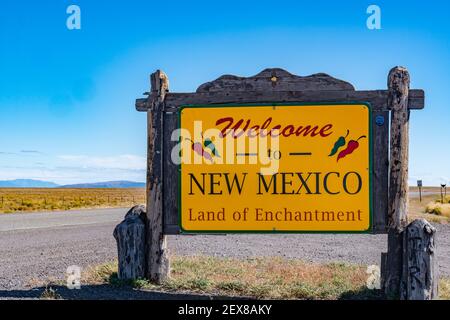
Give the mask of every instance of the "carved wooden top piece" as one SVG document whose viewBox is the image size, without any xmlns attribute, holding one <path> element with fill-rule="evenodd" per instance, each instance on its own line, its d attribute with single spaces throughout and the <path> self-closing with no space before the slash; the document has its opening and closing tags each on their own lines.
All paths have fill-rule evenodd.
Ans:
<svg viewBox="0 0 450 320">
<path fill-rule="evenodd" d="M 241 77 L 233 75 L 224 75 L 213 81 L 202 84 L 197 90 L 196 93 L 231 92 L 256 91 L 333 91 L 342 90 L 351 91 L 356 89 L 349 83 L 332 77 L 324 73 L 319 73 L 308 76 L 300 76 L 294 75 L 280 68 L 268 68 L 254 76 L 250 77 Z"/>
</svg>

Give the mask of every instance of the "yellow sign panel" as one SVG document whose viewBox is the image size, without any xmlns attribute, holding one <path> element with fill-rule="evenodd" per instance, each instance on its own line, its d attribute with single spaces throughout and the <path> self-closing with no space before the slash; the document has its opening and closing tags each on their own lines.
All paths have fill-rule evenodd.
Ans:
<svg viewBox="0 0 450 320">
<path fill-rule="evenodd" d="M 183 232 L 364 232 L 371 229 L 371 151 L 371 137 L 370 110 L 367 104 L 305 105 L 279 105 L 188 106 L 180 110 L 180 137 L 179 152 L 171 152 L 181 157 L 179 198 L 180 226 Z"/>
</svg>

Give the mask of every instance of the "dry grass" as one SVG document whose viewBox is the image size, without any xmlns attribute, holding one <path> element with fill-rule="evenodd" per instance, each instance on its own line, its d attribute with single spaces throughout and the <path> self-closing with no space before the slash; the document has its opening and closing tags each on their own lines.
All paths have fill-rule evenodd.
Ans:
<svg viewBox="0 0 450 320">
<path fill-rule="evenodd" d="M 421 203 L 418 197 L 410 197 L 409 209 L 409 213 L 410 221 L 416 219 L 423 218 L 431 222 L 438 223 L 448 223 L 450 218 L 450 204 L 445 204 L 443 205 L 439 203 L 440 201 L 439 188 L 427 188 L 427 192 L 434 192 L 434 194 L 424 193 Z M 448 196 L 446 201 L 450 201 L 450 197 Z"/>
<path fill-rule="evenodd" d="M 264 299 L 304 299 L 313 300 L 336 299 L 358 299 L 373 300 L 388 299 L 378 290 L 370 290 L 366 288 L 366 266 L 351 265 L 343 263 L 313 264 L 307 263 L 297 260 L 278 258 L 238 259 L 209 257 L 210 256 L 194 256 L 190 257 L 172 257 L 172 273 L 170 279 L 161 285 L 153 285 L 143 278 L 131 281 L 121 281 L 117 279 L 117 262 L 110 262 L 97 266 L 93 266 L 83 270 L 81 282 L 82 286 L 91 285 L 110 285 L 115 287 L 130 286 L 138 290 L 224 296 Z M 37 285 L 45 288 L 41 295 L 41 299 L 57 299 L 61 298 L 56 288 L 66 285 L 64 280 L 59 281 L 41 282 Z M 439 285 L 440 300 L 450 300 L 450 278 L 441 278 Z"/>
<path fill-rule="evenodd" d="M 445 279 L 441 279 L 439 283 L 439 295 L 441 300 L 450 300 L 450 279 L 448 278 L 443 278 Z"/>
<path fill-rule="evenodd" d="M 145 203 L 145 188 L 115 189 L 71 189 L 57 188 L 53 189 L 37 188 L 22 188 L 18 189 L 12 188 L 0 188 L 0 213 L 25 212 L 39 211 L 66 210 L 86 208 L 128 207 L 136 204 Z"/>
<path fill-rule="evenodd" d="M 61 299 L 61 297 L 58 293 L 57 290 L 52 287 L 46 287 L 42 293 L 40 297 L 41 299 L 46 300 L 57 300 Z"/>
<path fill-rule="evenodd" d="M 101 265 L 89 267 L 82 271 L 81 276 L 81 284 L 91 284 L 95 285 L 109 283 L 112 275 L 117 273 L 118 266 L 117 261 L 113 262 L 108 262 Z"/>
<path fill-rule="evenodd" d="M 226 296 L 236 296 L 251 297 L 261 299 L 347 299 L 358 298 L 367 299 L 380 298 L 380 292 L 366 289 L 365 282 L 367 278 L 366 267 L 340 263 L 320 264 L 310 264 L 297 260 L 278 258 L 238 259 L 203 256 L 196 256 L 192 257 L 173 257 L 171 279 L 159 286 L 151 284 L 145 280 L 140 280 L 124 283 L 117 279 L 117 263 L 110 263 L 89 269 L 84 272 L 82 283 L 96 284 L 129 285 L 139 289 L 195 293 Z"/>
<path fill-rule="evenodd" d="M 440 204 L 442 203 L 434 202 L 430 202 L 426 207 L 426 213 L 432 214 L 448 218 L 450 218 L 450 204 L 448 203 Z"/>
<path fill-rule="evenodd" d="M 82 284 L 100 285 L 109 284 L 115 286 L 127 285 L 142 290 L 153 290 L 169 292 L 187 293 L 254 298 L 261 299 L 306 299 L 313 300 L 336 299 L 387 299 L 379 290 L 370 290 L 366 288 L 366 266 L 354 265 L 343 263 L 315 264 L 306 263 L 299 260 L 278 258 L 236 259 L 205 256 L 179 257 L 171 257 L 172 265 L 171 279 L 160 285 L 154 285 L 143 279 L 124 282 L 117 279 L 117 262 L 110 262 L 99 266 L 87 268 L 82 275 Z M 450 278 L 441 278 L 439 285 L 440 300 L 450 300 Z"/>
</svg>

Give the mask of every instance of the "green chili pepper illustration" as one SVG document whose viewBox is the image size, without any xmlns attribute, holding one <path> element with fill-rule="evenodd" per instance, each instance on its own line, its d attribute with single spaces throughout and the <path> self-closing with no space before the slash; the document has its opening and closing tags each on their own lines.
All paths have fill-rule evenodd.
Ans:
<svg viewBox="0 0 450 320">
<path fill-rule="evenodd" d="M 361 139 L 366 138 L 366 136 L 362 136 L 355 140 L 350 140 L 347 145 L 346 149 L 342 150 L 339 154 L 337 158 L 337 162 L 338 161 L 342 158 L 346 157 L 347 155 L 352 154 L 359 146 L 359 142 L 357 142 Z"/>
<path fill-rule="evenodd" d="M 204 143 L 204 147 L 210 149 L 212 154 L 215 156 L 220 157 L 220 156 L 213 142 L 209 139 L 205 139 Z"/>
<path fill-rule="evenodd" d="M 347 130 L 347 133 L 345 137 L 343 136 L 342 136 L 335 142 L 334 146 L 329 155 L 330 157 L 336 154 L 339 149 L 343 146 L 345 146 L 346 142 L 346 138 L 347 138 L 349 134 L 349 130 Z"/>
</svg>

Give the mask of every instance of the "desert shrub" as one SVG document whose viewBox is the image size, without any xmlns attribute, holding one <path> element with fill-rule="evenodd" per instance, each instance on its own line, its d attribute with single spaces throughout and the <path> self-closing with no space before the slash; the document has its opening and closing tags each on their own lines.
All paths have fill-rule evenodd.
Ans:
<svg viewBox="0 0 450 320">
<path fill-rule="evenodd" d="M 429 203 L 426 207 L 426 213 L 434 214 L 436 215 L 450 217 L 450 204 L 447 203 L 443 204 L 439 203 L 441 202 L 431 202 L 433 203 Z"/>
</svg>

